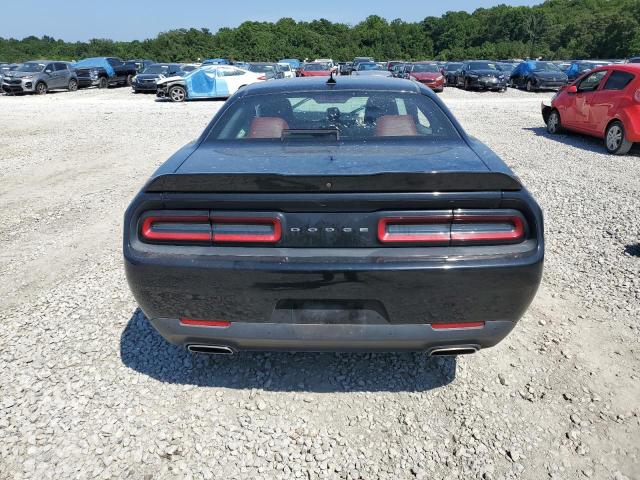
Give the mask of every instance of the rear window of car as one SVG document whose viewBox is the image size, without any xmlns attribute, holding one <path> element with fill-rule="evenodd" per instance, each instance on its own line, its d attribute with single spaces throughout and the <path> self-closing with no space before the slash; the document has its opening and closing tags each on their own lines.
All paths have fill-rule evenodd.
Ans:
<svg viewBox="0 0 640 480">
<path fill-rule="evenodd" d="M 375 91 L 318 91 L 260 94 L 243 97 L 232 103 L 212 128 L 208 138 L 212 141 L 244 142 L 258 140 L 314 140 L 321 139 L 363 143 L 397 137 L 419 139 L 458 139 L 459 134 L 443 110 L 428 96 L 416 93 Z"/>
<path fill-rule="evenodd" d="M 627 72 L 617 71 L 613 71 L 609 77 L 604 87 L 604 90 L 623 90 L 628 84 L 632 82 L 635 77 L 633 74 Z"/>
</svg>

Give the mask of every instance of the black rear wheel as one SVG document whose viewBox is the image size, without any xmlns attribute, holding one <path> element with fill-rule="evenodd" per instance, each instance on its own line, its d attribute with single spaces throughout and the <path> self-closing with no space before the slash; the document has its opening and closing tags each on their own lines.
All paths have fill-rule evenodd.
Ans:
<svg viewBox="0 0 640 480">
<path fill-rule="evenodd" d="M 627 140 L 622 122 L 616 120 L 607 127 L 605 135 L 605 145 L 609 153 L 617 155 L 626 155 L 632 147 L 633 143 Z"/>
</svg>

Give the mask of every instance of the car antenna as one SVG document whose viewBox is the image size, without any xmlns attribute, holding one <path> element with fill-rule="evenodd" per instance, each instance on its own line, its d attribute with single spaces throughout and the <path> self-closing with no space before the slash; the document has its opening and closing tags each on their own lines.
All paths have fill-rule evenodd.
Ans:
<svg viewBox="0 0 640 480">
<path fill-rule="evenodd" d="M 332 69 L 330 73 L 330 78 L 328 79 L 326 83 L 330 85 L 333 85 L 337 83 L 335 78 L 334 77 L 334 72 Z"/>
</svg>

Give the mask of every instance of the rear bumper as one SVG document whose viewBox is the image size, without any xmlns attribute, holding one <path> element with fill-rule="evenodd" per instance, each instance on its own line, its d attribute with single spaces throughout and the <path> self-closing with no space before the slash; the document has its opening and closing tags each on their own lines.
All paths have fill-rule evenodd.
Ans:
<svg viewBox="0 0 640 480">
<path fill-rule="evenodd" d="M 161 334 L 171 342 L 182 344 L 223 344 L 235 349 L 323 350 L 428 350 L 436 346 L 466 344 L 481 348 L 493 346 L 507 335 L 532 301 L 541 280 L 544 253 L 540 246 L 527 254 L 517 254 L 510 258 L 459 262 L 440 259 L 431 261 L 419 260 L 398 264 L 383 258 L 372 258 L 363 264 L 326 258 L 321 262 L 294 261 L 291 257 L 282 257 L 269 260 L 239 256 L 220 259 L 183 255 L 170 259 L 157 254 L 138 255 L 125 247 L 125 268 L 130 287 L 142 310 Z M 429 324 L 443 322 L 485 322 L 484 329 L 454 332 L 434 331 Z M 177 319 L 183 318 L 224 320 L 233 323 L 229 329 L 182 326 Z"/>
<path fill-rule="evenodd" d="M 437 349 L 449 347 L 460 349 L 476 350 L 493 346 L 505 337 L 514 327 L 516 323 L 505 321 L 486 322 L 482 328 L 437 330 L 428 325 L 364 325 L 344 324 L 340 325 L 316 324 L 235 323 L 226 328 L 190 326 L 183 325 L 176 319 L 151 319 L 152 325 L 165 339 L 172 343 L 185 346 L 206 345 L 225 346 L 234 351 L 250 350 L 267 351 L 404 351 L 425 351 L 430 353 Z"/>
</svg>

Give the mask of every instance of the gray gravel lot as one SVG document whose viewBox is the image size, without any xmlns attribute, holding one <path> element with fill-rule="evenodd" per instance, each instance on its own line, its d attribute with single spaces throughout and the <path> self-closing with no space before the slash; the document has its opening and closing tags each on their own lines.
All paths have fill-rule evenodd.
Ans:
<svg viewBox="0 0 640 480">
<path fill-rule="evenodd" d="M 50 94 L 44 97 L 0 97 L 0 405 L 0 478 L 161 478 L 516 479 L 640 479 L 640 152 L 619 158 L 606 155 L 601 141 L 577 135 L 547 136 L 539 111 L 540 100 L 551 95 L 510 91 L 504 94 L 468 92 L 448 88 L 442 96 L 468 131 L 492 147 L 518 174 L 540 202 L 546 214 L 547 254 L 545 276 L 539 295 L 515 331 L 498 346 L 469 357 L 429 359 L 419 354 L 245 354 L 232 358 L 197 357 L 167 343 L 152 330 L 127 289 L 120 255 L 123 210 L 147 176 L 175 150 L 199 134 L 222 102 L 166 103 L 119 88 Z"/>
</svg>

